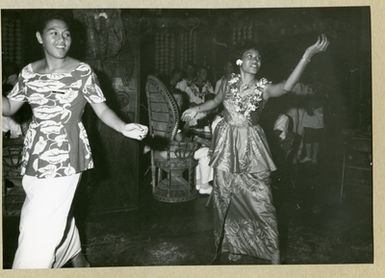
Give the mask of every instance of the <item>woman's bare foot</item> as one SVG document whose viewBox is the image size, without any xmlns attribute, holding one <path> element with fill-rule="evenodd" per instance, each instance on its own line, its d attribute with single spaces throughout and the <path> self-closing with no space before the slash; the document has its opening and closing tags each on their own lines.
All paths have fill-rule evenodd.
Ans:
<svg viewBox="0 0 385 278">
<path fill-rule="evenodd" d="M 90 264 L 85 257 L 82 252 L 79 252 L 75 257 L 71 259 L 71 264 L 72 262 L 73 267 L 90 267 Z"/>
<path fill-rule="evenodd" d="M 236 262 L 240 261 L 241 257 L 242 256 L 238 254 L 234 254 L 230 253 L 228 256 L 228 260 L 232 262 Z"/>
<path fill-rule="evenodd" d="M 275 254 L 271 260 L 271 262 L 273 265 L 280 264 L 280 257 L 278 253 L 276 256 Z"/>
</svg>

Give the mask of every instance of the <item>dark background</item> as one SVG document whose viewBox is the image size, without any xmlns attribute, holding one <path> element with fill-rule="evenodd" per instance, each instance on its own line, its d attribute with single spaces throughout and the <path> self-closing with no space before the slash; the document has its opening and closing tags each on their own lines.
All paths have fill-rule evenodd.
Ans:
<svg viewBox="0 0 385 278">
<path fill-rule="evenodd" d="M 306 47 L 315 42 L 318 35 L 325 32 L 331 42 L 327 52 L 314 57 L 300 81 L 316 86 L 325 99 L 325 136 L 321 151 L 324 166 L 320 175 L 325 190 L 336 193 L 339 188 L 340 162 L 342 158 L 343 130 L 352 129 L 370 133 L 372 125 L 371 48 L 370 7 L 357 7 L 222 9 L 167 9 L 59 10 L 74 19 L 72 56 L 90 64 L 97 74 L 109 106 L 125 120 L 147 124 L 147 107 L 144 86 L 147 74 L 155 74 L 166 82 L 173 68 L 183 68 L 189 61 L 199 66 L 207 66 L 212 84 L 221 77 L 223 63 L 229 59 L 235 61 L 234 49 L 244 41 L 251 40 L 260 48 L 262 56 L 262 67 L 259 75 L 275 82 L 285 79 L 300 58 Z M 143 154 L 144 144 L 124 138 L 99 121 L 89 107 L 85 110 L 84 121 L 89 135 L 96 168 L 85 173 L 79 191 L 77 205 L 80 219 L 88 219 L 93 216 L 130 211 L 141 213 L 149 206 L 150 187 L 148 179 L 143 178 L 150 164 L 148 155 Z M 6 62 L 15 62 L 20 69 L 27 64 L 43 57 L 35 36 L 35 21 L 48 10 L 2 10 L 2 55 L 3 67 Z M 262 124 L 268 133 L 273 121 L 288 101 L 287 97 L 270 101 L 266 107 Z M 364 232 L 366 236 L 371 233 L 371 196 L 366 199 L 369 210 L 362 214 L 366 227 Z M 13 208 L 15 214 L 21 208 L 22 196 Z M 119 89 L 114 84 L 117 79 L 125 86 Z M 364 255 L 361 262 L 371 261 L 372 257 Z M 349 251 L 334 262 L 343 262 Z M 102 13 L 106 13 L 109 20 L 99 17 Z M 354 262 L 360 262 L 360 255 L 356 255 Z M 370 195 L 371 186 L 365 191 Z"/>
</svg>

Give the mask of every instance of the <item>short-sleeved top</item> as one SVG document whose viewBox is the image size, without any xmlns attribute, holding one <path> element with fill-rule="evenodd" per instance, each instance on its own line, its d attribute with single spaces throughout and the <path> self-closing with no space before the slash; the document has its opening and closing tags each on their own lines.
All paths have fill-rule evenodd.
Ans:
<svg viewBox="0 0 385 278">
<path fill-rule="evenodd" d="M 323 107 L 319 107 L 315 109 L 313 109 L 313 115 L 310 115 L 306 112 L 304 113 L 303 118 L 303 126 L 307 128 L 320 129 L 324 128 L 323 109 Z"/>
<path fill-rule="evenodd" d="M 19 76 L 18 82 L 8 96 L 9 100 L 28 102 L 32 106 L 33 117 L 25 137 L 21 170 L 21 174 L 45 178 L 68 176 L 94 167 L 88 138 L 81 119 L 86 103 L 99 103 L 104 102 L 105 98 L 101 90 L 96 76 L 89 65 L 85 63 L 81 63 L 69 73 L 52 73 L 42 74 L 34 72 L 31 63 L 23 68 Z"/>
<path fill-rule="evenodd" d="M 184 79 L 182 80 L 176 84 L 176 89 L 186 93 L 188 95 L 190 104 L 194 103 L 198 105 L 204 103 L 205 101 L 205 96 L 210 93 L 214 94 L 214 91 L 209 81 L 205 82 L 205 83 L 200 89 L 194 82 Z"/>
</svg>

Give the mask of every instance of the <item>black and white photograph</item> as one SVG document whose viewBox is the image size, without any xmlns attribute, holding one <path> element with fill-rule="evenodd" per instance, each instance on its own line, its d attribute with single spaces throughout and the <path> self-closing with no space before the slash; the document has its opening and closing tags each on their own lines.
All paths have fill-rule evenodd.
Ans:
<svg viewBox="0 0 385 278">
<path fill-rule="evenodd" d="M 374 264 L 373 156 L 372 7 L 368 4 L 351 6 L 199 8 L 1 8 L 2 130 L 2 265 L 4 270 L 23 269 L 190 266 L 263 267 L 269 265 L 370 265 Z"/>
</svg>

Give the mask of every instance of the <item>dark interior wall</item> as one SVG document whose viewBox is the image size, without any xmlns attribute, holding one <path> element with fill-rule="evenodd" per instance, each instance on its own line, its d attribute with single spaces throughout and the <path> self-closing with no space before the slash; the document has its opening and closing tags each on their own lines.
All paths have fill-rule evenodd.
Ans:
<svg viewBox="0 0 385 278">
<path fill-rule="evenodd" d="M 306 46 L 314 41 L 317 34 L 324 32 L 329 36 L 331 43 L 327 55 L 321 59 L 317 56 L 303 78 L 303 82 L 308 82 L 313 71 L 323 72 L 318 79 L 338 92 L 329 95 L 338 95 L 346 109 L 344 125 L 350 127 L 360 127 L 369 125 L 371 111 L 369 102 L 371 93 L 370 12 L 369 7 L 325 8 L 227 9 L 188 10 L 184 9 L 121 10 L 123 21 L 127 22 L 125 30 L 132 35 L 129 26 L 135 26 L 139 32 L 136 37 L 140 51 L 141 76 L 140 81 L 142 86 L 147 73 L 158 73 L 167 78 L 171 70 L 176 67 L 182 67 L 188 59 L 199 65 L 203 64 L 211 67 L 213 82 L 221 75 L 223 62 L 230 57 L 235 46 L 244 39 L 251 39 L 261 47 L 263 63 L 260 74 L 274 81 L 279 81 L 285 78 L 289 71 L 298 60 Z M 24 10 L 2 11 L 3 15 L 20 16 L 21 21 L 23 64 L 41 58 L 41 53 L 35 38 L 34 19 L 38 15 L 38 11 Z M 86 55 L 87 30 L 84 24 L 78 24 L 75 43 L 72 55 L 82 60 Z M 173 34 L 175 41 L 174 46 L 164 44 L 165 52 L 160 52 L 156 39 L 159 33 Z M 192 47 L 190 37 L 191 33 L 195 40 L 195 49 L 191 55 L 186 58 L 186 54 Z M 166 72 L 159 72 L 159 64 L 167 64 Z M 72 14 L 72 10 L 61 10 L 68 14 Z M 166 53 L 174 58 L 162 57 Z"/>
<path fill-rule="evenodd" d="M 126 122 L 140 122 L 139 110 L 140 88 L 140 68 L 139 33 L 138 26 L 134 24 L 137 20 L 135 14 L 127 14 L 123 16 L 121 10 L 74 10 L 73 14 L 76 20 L 85 26 L 85 61 L 92 65 L 98 75 L 103 91 L 106 96 L 108 105 Z M 139 176 L 140 158 L 139 153 L 140 147 L 137 141 L 126 138 L 98 120 L 92 112 L 88 111 L 86 115 L 93 140 L 93 146 L 95 161 L 95 170 L 89 171 L 87 184 L 91 191 L 94 204 L 94 212 L 104 212 L 109 210 L 136 209 L 139 205 L 139 193 L 140 183 Z"/>
<path fill-rule="evenodd" d="M 166 81 L 172 68 L 184 66 L 183 48 L 187 53 L 190 47 L 195 46 L 191 60 L 198 65 L 208 65 L 212 72 L 212 83 L 221 76 L 223 62 L 228 58 L 235 62 L 234 49 L 245 40 L 253 40 L 262 51 L 262 67 L 259 74 L 275 82 L 285 79 L 298 61 L 306 47 L 313 43 L 319 34 L 326 33 L 331 41 L 330 47 L 325 55 L 316 56 L 308 67 L 302 79 L 303 83 L 316 83 L 323 84 L 322 92 L 330 104 L 331 113 L 335 119 L 330 122 L 339 122 L 340 127 L 359 128 L 369 128 L 371 124 L 371 87 L 370 72 L 371 64 L 370 11 L 369 7 L 336 7 L 331 8 L 246 9 L 188 10 L 143 10 L 141 16 L 142 44 L 142 83 L 147 73 L 157 74 Z M 168 41 L 157 42 L 159 34 L 172 35 L 175 41 L 175 47 L 170 50 Z M 182 42 L 179 37 L 192 33 L 194 41 Z M 168 52 L 157 51 L 156 47 L 167 48 Z M 175 59 L 167 59 L 172 56 L 169 52 L 174 52 Z"/>
<path fill-rule="evenodd" d="M 72 38 L 72 45 L 69 55 L 87 63 L 93 67 L 107 101 L 108 106 L 127 122 L 140 122 L 139 108 L 140 88 L 140 59 L 138 31 L 136 26 L 130 23 L 134 22 L 135 15 L 128 14 L 123 18 L 119 9 L 113 10 L 60 10 L 54 11 L 74 20 L 71 32 Z M 134 209 L 138 207 L 139 197 L 139 172 L 140 162 L 138 142 L 124 137 L 98 120 L 91 108 L 87 106 L 83 119 L 89 136 L 96 168 L 84 173 L 81 187 L 82 191 L 80 204 L 93 206 L 90 211 L 94 213 L 116 210 Z M 38 20 L 44 13 L 53 12 L 52 10 L 2 10 L 2 16 L 17 20 L 23 28 L 21 30 L 22 36 L 20 41 L 22 50 L 21 55 L 20 67 L 43 57 L 40 46 L 36 40 L 35 34 Z"/>
<path fill-rule="evenodd" d="M 367 129 L 371 124 L 371 66 L 370 11 L 368 7 L 347 7 L 342 8 L 251 9 L 163 10 L 60 10 L 64 13 L 76 19 L 72 51 L 71 55 L 92 65 L 97 73 L 109 105 L 125 120 L 146 123 L 144 84 L 146 76 L 150 73 L 160 73 L 161 68 L 165 71 L 161 73 L 165 78 L 173 67 L 184 67 L 186 61 L 191 60 L 197 64 L 209 66 L 212 71 L 212 82 L 220 77 L 223 62 L 230 57 L 234 62 L 233 49 L 244 40 L 253 40 L 258 44 L 262 52 L 262 68 L 260 74 L 275 82 L 284 79 L 301 56 L 306 46 L 314 42 L 318 33 L 325 32 L 332 41 L 327 53 L 314 59 L 303 78 L 303 82 L 311 82 L 314 75 L 318 83 L 323 84 L 322 90 L 328 101 L 327 121 L 337 130 L 344 127 Z M 109 208 L 134 208 L 138 205 L 140 149 L 136 143 L 122 137 L 96 120 L 92 111 L 87 111 L 85 116 L 95 157 L 96 169 L 88 173 L 90 190 L 94 195 L 100 209 Z M 18 19 L 19 23 L 6 31 L 14 34 L 20 31 L 21 37 L 14 42 L 15 52 L 20 66 L 41 58 L 42 54 L 35 37 L 35 20 L 44 10 L 2 10 L 2 19 Z M 104 12 L 116 20 L 108 22 L 101 17 L 96 20 L 91 18 L 95 15 L 99 15 Z M 167 34 L 172 34 L 176 43 L 163 45 Z M 3 50 L 3 61 L 16 57 Z M 92 42 L 90 35 L 98 36 L 98 41 Z M 3 41 L 3 46 L 12 47 Z M 159 38 L 163 38 L 163 43 L 159 43 Z M 2 36 L 5 35 L 3 23 Z"/>
</svg>

